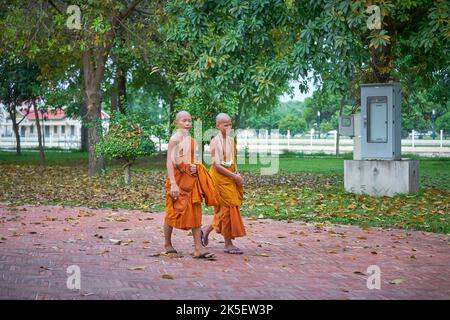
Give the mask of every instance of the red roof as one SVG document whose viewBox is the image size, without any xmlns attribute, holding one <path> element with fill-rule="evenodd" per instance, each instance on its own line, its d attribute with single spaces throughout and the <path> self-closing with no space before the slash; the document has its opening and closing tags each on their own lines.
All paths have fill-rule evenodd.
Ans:
<svg viewBox="0 0 450 320">
<path fill-rule="evenodd" d="M 43 114 L 46 118 L 46 120 L 58 120 L 66 118 L 65 110 L 61 109 L 57 109 L 55 110 L 46 110 L 48 111 Z M 35 120 L 35 116 L 34 112 L 31 108 L 30 111 L 26 117 L 29 121 Z M 17 110 L 24 116 L 26 115 L 27 109 L 26 107 L 22 107 Z M 109 115 L 102 111 L 101 112 L 101 118 L 104 119 L 110 119 Z M 42 118 L 42 114 L 39 110 L 39 118 Z"/>
</svg>

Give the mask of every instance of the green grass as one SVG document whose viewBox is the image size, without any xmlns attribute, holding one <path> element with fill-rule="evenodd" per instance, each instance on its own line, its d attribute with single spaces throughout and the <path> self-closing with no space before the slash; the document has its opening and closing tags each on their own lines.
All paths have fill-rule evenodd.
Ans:
<svg viewBox="0 0 450 320">
<path fill-rule="evenodd" d="M 450 158 L 437 158 L 411 157 L 420 160 L 420 193 L 409 195 L 400 195 L 392 197 L 375 197 L 345 193 L 343 186 L 343 163 L 345 159 L 351 159 L 351 154 L 339 157 L 321 154 L 306 155 L 289 153 L 279 156 L 279 173 L 272 176 L 261 176 L 259 170 L 266 165 L 258 164 L 248 164 L 240 165 L 240 170 L 246 178 L 245 198 L 241 209 L 244 216 L 260 216 L 281 220 L 297 220 L 321 224 L 328 223 L 401 228 L 446 233 L 450 232 L 449 208 L 450 186 Z M 121 169 L 117 162 L 109 160 L 105 174 L 96 179 L 89 179 L 87 175 L 88 153 L 76 151 L 62 152 L 52 150 L 46 152 L 46 167 L 39 167 L 39 153 L 31 151 L 24 151 L 22 156 L 17 156 L 13 153 L 0 151 L 0 201 L 11 201 L 15 203 L 39 203 L 75 205 L 83 205 L 110 208 L 121 208 L 157 211 L 164 211 L 165 154 L 161 154 L 138 159 L 133 170 L 133 182 L 130 186 L 123 183 Z M 212 214 L 211 208 L 203 210 L 207 214 Z M 30 169 L 30 165 L 36 165 L 36 169 Z"/>
<path fill-rule="evenodd" d="M 330 175 L 343 175 L 343 163 L 345 159 L 351 159 L 351 154 L 347 154 L 339 157 L 321 154 L 314 154 L 290 153 L 281 155 L 280 154 L 278 166 L 280 173 L 288 173 L 303 172 Z M 406 157 L 420 160 L 420 171 L 421 181 L 427 186 L 437 186 L 449 188 L 450 184 L 450 158 L 429 158 L 412 155 Z M 45 166 L 68 166 L 87 167 L 88 163 L 88 153 L 79 151 L 63 151 L 47 150 L 46 154 Z M 14 152 L 0 151 L 0 165 L 5 164 L 28 165 L 36 165 L 40 164 L 38 152 L 25 150 L 21 156 L 17 156 Z M 134 170 L 138 171 L 145 170 L 158 170 L 165 171 L 165 163 L 166 159 L 164 153 L 138 159 L 134 166 Z M 238 169 L 242 172 L 246 172 L 258 174 L 262 167 L 269 167 L 269 164 L 248 164 L 249 161 L 247 157 L 246 164 L 240 164 Z M 106 166 L 115 167 L 121 166 L 117 161 L 108 161 Z"/>
<path fill-rule="evenodd" d="M 45 165 L 52 166 L 56 165 L 65 166 L 87 166 L 88 162 L 88 155 L 86 152 L 76 151 L 66 151 L 46 150 L 45 155 Z M 40 161 L 38 151 L 24 150 L 19 157 L 15 152 L 4 151 L 0 151 L 0 164 L 33 165 L 39 165 Z"/>
</svg>

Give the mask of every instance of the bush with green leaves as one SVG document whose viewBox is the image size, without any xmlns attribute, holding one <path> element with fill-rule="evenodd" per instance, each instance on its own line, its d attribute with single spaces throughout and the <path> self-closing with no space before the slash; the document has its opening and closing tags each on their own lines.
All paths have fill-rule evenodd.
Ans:
<svg viewBox="0 0 450 320">
<path fill-rule="evenodd" d="M 446 113 L 438 118 L 437 117 L 436 124 L 436 130 L 442 130 L 446 133 L 450 133 L 450 112 L 448 112 Z"/>
<path fill-rule="evenodd" d="M 130 183 L 131 179 L 130 168 L 137 157 L 150 155 L 155 152 L 155 145 L 150 138 L 152 132 L 150 128 L 147 128 L 141 124 L 138 117 L 134 115 L 129 115 L 115 114 L 110 123 L 110 129 L 96 146 L 96 153 L 109 159 L 117 159 L 123 162 L 125 183 Z"/>
</svg>

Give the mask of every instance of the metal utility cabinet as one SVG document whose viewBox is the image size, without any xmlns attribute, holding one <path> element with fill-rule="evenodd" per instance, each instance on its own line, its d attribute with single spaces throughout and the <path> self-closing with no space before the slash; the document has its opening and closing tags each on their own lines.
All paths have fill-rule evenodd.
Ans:
<svg viewBox="0 0 450 320">
<path fill-rule="evenodd" d="M 399 83 L 388 83 L 384 84 L 361 84 L 361 160 L 370 160 L 374 159 L 381 160 L 397 160 L 401 159 L 401 89 Z"/>
</svg>

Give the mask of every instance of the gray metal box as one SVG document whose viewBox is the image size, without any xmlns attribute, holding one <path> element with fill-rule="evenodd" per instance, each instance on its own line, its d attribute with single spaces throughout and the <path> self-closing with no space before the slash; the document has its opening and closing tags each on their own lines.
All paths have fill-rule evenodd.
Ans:
<svg viewBox="0 0 450 320">
<path fill-rule="evenodd" d="M 401 159 L 401 89 L 399 83 L 383 83 L 381 84 L 361 84 L 361 91 L 361 159 L 366 160 L 374 159 L 387 160 L 397 160 Z"/>
<path fill-rule="evenodd" d="M 344 115 L 346 116 L 341 116 L 339 119 L 339 135 L 352 137 L 355 135 L 354 124 L 354 119 L 353 115 Z"/>
</svg>

